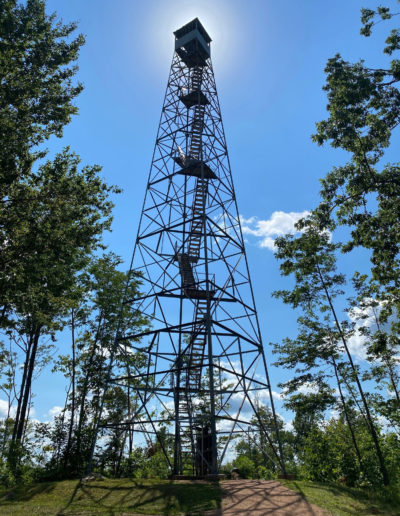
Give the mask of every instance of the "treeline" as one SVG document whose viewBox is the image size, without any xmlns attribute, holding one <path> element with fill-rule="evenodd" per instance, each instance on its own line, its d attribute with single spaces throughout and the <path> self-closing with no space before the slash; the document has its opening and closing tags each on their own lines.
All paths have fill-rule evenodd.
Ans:
<svg viewBox="0 0 400 516">
<path fill-rule="evenodd" d="M 351 487 L 366 487 L 382 490 L 382 480 L 379 460 L 376 453 L 370 431 L 362 414 L 356 410 L 351 411 L 352 430 L 357 433 L 358 453 L 354 448 L 353 437 L 345 416 L 343 412 L 325 420 L 321 412 L 309 410 L 312 399 L 305 399 L 305 410 L 297 408 L 292 427 L 288 428 L 280 417 L 278 421 L 287 470 L 290 474 L 294 474 L 300 479 L 324 482 L 334 482 Z M 238 441 L 235 447 L 236 456 L 232 461 L 224 466 L 224 472 L 230 476 L 234 471 L 243 478 L 272 479 L 277 477 L 278 469 L 265 459 L 265 451 L 268 452 L 268 445 L 262 442 L 262 436 L 254 434 Z M 380 444 L 392 486 L 387 493 L 398 499 L 398 485 L 397 481 L 400 470 L 398 448 L 398 435 L 394 432 L 383 432 L 380 436 Z M 272 414 L 264 408 L 263 413 L 264 423 L 272 428 Z M 362 459 L 361 465 L 358 452 Z"/>
<path fill-rule="evenodd" d="M 398 486 L 400 475 L 400 398 L 399 394 L 400 336 L 400 163 L 386 163 L 385 155 L 400 121 L 400 61 L 397 57 L 400 49 L 400 31 L 395 25 L 398 14 L 387 7 L 361 10 L 361 36 L 370 37 L 377 23 L 392 23 L 383 50 L 382 66 L 371 68 L 363 61 L 351 64 L 338 55 L 329 60 L 325 68 L 328 118 L 318 124 L 313 140 L 320 145 L 327 143 L 348 153 L 348 162 L 331 170 L 321 181 L 320 204 L 296 225 L 297 234 L 276 239 L 275 246 L 282 276 L 290 277 L 291 287 L 273 294 L 298 314 L 297 335 L 273 345 L 277 367 L 288 369 L 288 380 L 281 383 L 284 405 L 294 413 L 293 423 L 288 427 L 280 420 L 280 430 L 287 470 L 309 480 L 341 482 L 350 486 Z M 242 476 L 253 478 L 271 478 L 278 472 L 266 464 L 260 435 L 252 435 L 236 444 L 237 457 L 226 469 L 237 468 Z M 265 424 L 271 426 L 271 415 L 265 412 Z"/>
<path fill-rule="evenodd" d="M 274 346 L 278 357 L 276 365 L 291 370 L 291 378 L 282 384 L 286 406 L 294 411 L 297 436 L 304 443 L 295 451 L 301 467 L 308 464 L 308 475 L 315 478 L 335 479 L 344 478 L 352 484 L 366 482 L 387 484 L 398 481 L 400 472 L 400 418 L 399 377 L 400 345 L 399 335 L 400 285 L 400 167 L 398 163 L 384 163 L 386 150 L 400 121 L 400 60 L 396 58 L 400 47 L 400 30 L 394 26 L 387 36 L 383 53 L 391 57 L 378 68 L 369 68 L 365 62 L 348 63 L 339 54 L 329 60 L 325 70 L 329 117 L 318 124 L 313 140 L 320 145 L 328 142 L 334 147 L 346 151 L 350 161 L 336 167 L 323 178 L 320 203 L 307 218 L 297 224 L 298 234 L 276 239 L 276 253 L 282 275 L 292 278 L 292 288 L 273 293 L 298 313 L 298 334 Z M 374 26 L 382 21 L 393 23 L 397 14 L 384 6 L 376 10 L 362 9 L 362 36 L 371 37 Z M 364 356 L 359 360 L 353 354 L 358 345 Z M 343 255 L 349 255 L 345 261 L 347 276 L 342 271 Z M 348 273 L 350 262 L 354 268 Z"/>
<path fill-rule="evenodd" d="M 41 465 L 54 475 L 80 474 L 87 463 L 106 370 L 119 313 L 120 298 L 127 276 L 119 270 L 120 258 L 104 251 L 103 233 L 111 228 L 113 204 L 109 196 L 119 192 L 118 188 L 105 182 L 98 165 L 82 166 L 79 157 L 68 147 L 50 160 L 45 145 L 50 137 L 62 137 L 63 129 L 77 111 L 75 100 L 84 87 L 75 80 L 78 55 L 84 41 L 75 23 L 65 24 L 46 12 L 45 0 L 0 0 L 0 330 L 0 387 L 3 416 L 0 428 L 0 480 L 10 483 L 21 479 L 27 481 Z M 32 385 L 45 366 L 65 375 L 67 382 L 66 405 L 51 425 L 31 421 L 34 396 Z M 125 402 L 117 390 L 109 393 L 107 419 L 117 418 L 118 406 Z M 57 355 L 57 339 L 66 339 L 71 336 L 71 352 L 64 356 Z M 142 324 L 140 314 L 127 313 L 133 324 Z M 129 288 L 135 290 L 137 283 L 132 281 Z"/>
</svg>

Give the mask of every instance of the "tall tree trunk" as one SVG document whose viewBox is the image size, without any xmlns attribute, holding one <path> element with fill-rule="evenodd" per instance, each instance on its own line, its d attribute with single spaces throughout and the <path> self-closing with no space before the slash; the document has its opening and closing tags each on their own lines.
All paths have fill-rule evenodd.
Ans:
<svg viewBox="0 0 400 516">
<path fill-rule="evenodd" d="M 393 391 L 394 391 L 397 403 L 400 405 L 400 398 L 399 393 L 395 379 L 395 373 L 392 365 L 387 357 L 384 358 L 384 359 L 389 371 L 389 375 Z"/>
<path fill-rule="evenodd" d="M 23 432 L 21 440 L 22 445 L 23 444 L 25 440 L 28 422 L 29 422 L 30 414 L 32 406 L 32 390 L 29 395 L 29 398 L 27 411 L 25 419 L 23 428 Z"/>
<path fill-rule="evenodd" d="M 64 408 L 62 411 L 62 415 L 60 423 L 60 428 L 59 432 L 60 432 L 59 436 L 57 438 L 57 447 L 55 452 L 53 456 L 53 459 L 55 456 L 55 460 L 58 468 L 59 464 L 61 451 L 61 447 L 63 443 L 63 435 L 65 419 L 65 416 L 67 408 L 69 396 L 71 388 L 71 383 L 70 381 L 66 395 L 64 404 Z"/>
<path fill-rule="evenodd" d="M 333 355 L 332 360 L 334 368 L 335 375 L 337 382 L 340 397 L 345 417 L 351 436 L 353 444 L 357 457 L 359 464 L 361 470 L 362 468 L 362 461 L 360 452 L 357 443 L 355 436 L 354 430 L 351 422 L 346 403 L 342 390 L 341 386 L 341 382 L 338 374 L 336 361 Z"/>
<path fill-rule="evenodd" d="M 23 400 L 25 387 L 29 365 L 31 350 L 34 338 L 33 332 L 28 337 L 28 342 L 25 354 L 25 358 L 22 378 L 21 381 L 20 391 L 19 395 L 17 399 L 17 406 L 16 415 L 14 420 L 14 424 L 12 438 L 12 442 L 15 442 L 19 425 L 21 415 L 21 411 Z"/>
<path fill-rule="evenodd" d="M 31 350 L 24 389 L 22 400 L 20 413 L 15 438 L 16 441 L 21 441 L 24 431 L 26 414 L 30 397 L 32 380 L 33 373 L 40 334 L 40 329 L 36 329 L 36 330 L 33 336 L 32 348 Z"/>
<path fill-rule="evenodd" d="M 13 401 L 16 399 L 16 393 L 15 389 L 16 379 L 16 375 L 15 364 L 13 358 L 12 346 L 10 337 L 9 341 L 8 362 L 9 371 L 10 375 L 9 377 L 10 381 L 8 388 L 4 391 L 7 397 L 7 415 L 5 421 L 3 439 L 1 453 L 4 457 L 10 433 L 11 411 Z"/>
<path fill-rule="evenodd" d="M 368 421 L 365 414 L 362 406 L 361 406 L 359 401 L 354 393 L 352 385 L 350 384 L 346 375 L 341 369 L 337 363 L 337 369 L 345 385 L 359 412 L 365 421 L 368 427 Z"/>
<path fill-rule="evenodd" d="M 65 452 L 64 463 L 64 468 L 66 468 L 69 461 L 69 456 L 71 447 L 73 428 L 74 428 L 75 412 L 76 390 L 75 382 L 76 376 L 76 358 L 75 335 L 75 324 L 74 311 L 72 308 L 71 321 L 72 343 L 72 368 L 71 387 L 72 391 L 71 398 L 71 408 L 70 421 L 68 433 L 67 443 Z"/>
<path fill-rule="evenodd" d="M 79 411 L 78 422 L 76 433 L 76 451 L 78 460 L 80 459 L 81 449 L 81 435 L 83 422 L 85 414 L 86 404 L 86 398 L 88 393 L 89 379 L 87 371 L 91 371 L 90 370 L 94 360 L 95 350 L 101 329 L 101 326 L 103 318 L 102 313 L 100 313 L 99 318 L 95 339 L 93 345 L 91 346 L 88 363 L 83 367 L 83 371 L 84 377 L 81 393 L 80 407 Z"/>
<path fill-rule="evenodd" d="M 337 317 L 337 315 L 333 305 L 331 297 L 322 274 L 319 265 L 317 264 L 318 273 L 335 322 L 336 327 L 338 331 L 345 350 L 362 400 L 369 426 L 371 435 L 374 443 L 380 466 L 380 469 L 384 485 L 389 485 L 389 478 L 385 463 L 379 442 L 374 423 L 373 423 L 368 404 L 355 366 L 350 352 L 341 326 Z"/>
</svg>

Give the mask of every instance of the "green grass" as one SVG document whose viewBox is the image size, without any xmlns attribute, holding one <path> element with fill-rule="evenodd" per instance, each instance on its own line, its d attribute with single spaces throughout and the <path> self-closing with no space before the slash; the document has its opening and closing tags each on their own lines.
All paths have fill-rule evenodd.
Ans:
<svg viewBox="0 0 400 516">
<path fill-rule="evenodd" d="M 99 515 L 116 516 L 134 514 L 152 514 L 175 515 L 182 514 L 201 515 L 204 511 L 214 509 L 220 506 L 220 489 L 217 485 L 210 483 L 188 483 L 158 480 L 109 479 L 82 484 L 76 481 L 46 482 L 0 491 L 0 512 L 1 516 L 16 515 L 20 516 L 31 515 L 72 515 L 76 516 Z"/>
<path fill-rule="evenodd" d="M 301 494 L 307 501 L 327 510 L 334 516 L 366 516 L 375 515 L 396 516 L 400 516 L 400 493 L 391 492 L 392 494 L 384 490 L 378 492 L 367 489 L 350 488 L 335 484 L 325 484 L 308 481 L 297 481 L 279 480 L 283 485 Z"/>
<path fill-rule="evenodd" d="M 134 514 L 151 514 L 176 515 L 180 514 L 201 515 L 206 511 L 220 507 L 221 491 L 218 485 L 210 483 L 178 482 L 158 480 L 106 479 L 83 484 L 77 481 L 45 482 L 6 490 L 0 488 L 0 515 L 5 516 L 11 515 L 20 516 L 48 515 L 67 516 L 87 516 L 91 515 L 128 516 Z M 350 488 L 334 484 L 324 484 L 306 481 L 291 481 L 281 480 L 282 484 L 291 489 L 298 492 L 311 503 L 327 510 L 334 516 L 367 516 L 371 515 L 400 516 L 400 493 L 393 493 L 391 497 L 388 492 L 383 490 L 379 493 L 369 490 Z"/>
</svg>

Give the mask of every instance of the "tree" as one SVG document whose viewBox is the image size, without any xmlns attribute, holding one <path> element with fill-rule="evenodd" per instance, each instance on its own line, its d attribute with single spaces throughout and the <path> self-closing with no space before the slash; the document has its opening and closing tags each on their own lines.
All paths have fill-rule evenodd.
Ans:
<svg viewBox="0 0 400 516">
<path fill-rule="evenodd" d="M 61 471 L 65 474 L 75 476 L 83 473 L 88 463 L 94 428 L 94 422 L 99 412 L 102 393 L 107 382 L 107 370 L 118 326 L 122 329 L 131 329 L 136 326 L 145 326 L 147 322 L 133 304 L 125 305 L 121 312 L 121 297 L 128 281 L 127 295 L 133 298 L 138 295 L 140 284 L 140 276 L 134 276 L 128 279 L 128 274 L 118 270 L 122 260 L 111 252 L 98 257 L 94 257 L 80 276 L 79 285 L 84 294 L 71 314 L 72 346 L 72 355 L 58 357 L 55 369 L 61 371 L 68 380 L 69 384 L 63 417 L 58 429 L 53 435 L 53 469 Z M 101 422 L 102 426 L 111 424 L 131 416 L 134 403 L 129 386 L 125 390 L 118 387 L 110 388 L 106 394 L 105 409 Z M 114 475 L 120 469 L 126 437 L 111 430 L 103 431 L 105 444 L 96 458 L 98 464 L 112 469 Z M 116 353 L 115 364 L 125 376 L 131 369 L 141 367 L 144 362 L 143 355 L 130 348 L 133 341 L 126 342 L 127 353 Z"/>
<path fill-rule="evenodd" d="M 353 318 L 357 321 L 358 331 L 365 341 L 365 348 L 367 360 L 370 364 L 370 369 L 364 372 L 363 379 L 376 381 L 376 390 L 372 396 L 375 410 L 388 420 L 395 429 L 399 427 L 400 419 L 399 372 L 399 358 L 400 344 L 396 320 L 393 316 L 388 319 L 385 313 L 387 309 L 387 303 L 376 298 L 380 287 L 374 282 L 370 281 L 367 275 L 362 275 L 356 272 L 352 279 L 353 284 L 356 295 L 351 301 L 351 311 Z"/>
<path fill-rule="evenodd" d="M 30 174 L 35 160 L 44 155 L 44 151 L 36 148 L 52 135 L 61 136 L 63 128 L 71 120 L 71 115 L 78 112 L 72 101 L 82 90 L 82 84 L 73 85 L 72 81 L 77 69 L 72 63 L 77 59 L 80 47 L 84 44 L 83 35 L 70 39 L 76 29 L 76 23 L 64 24 L 56 21 L 55 15 L 45 14 L 45 0 L 28 0 L 24 3 L 20 3 L 16 0 L 0 0 L 0 75 L 2 79 L 0 83 L 0 185 L 1 199 L 3 203 L 7 200 L 7 189 L 15 181 L 23 178 Z"/>
<path fill-rule="evenodd" d="M 324 88 L 328 97 L 327 109 L 329 116 L 326 120 L 317 123 L 317 131 L 313 138 L 319 145 L 329 142 L 333 147 L 342 149 L 350 153 L 350 161 L 343 166 L 336 167 L 322 180 L 321 203 L 315 211 L 321 226 L 333 230 L 340 225 L 350 228 L 350 236 L 341 249 L 347 253 L 360 246 L 370 251 L 371 274 L 368 279 L 374 282 L 375 298 L 385 303 L 385 309 L 380 315 L 381 320 L 393 313 L 398 321 L 400 302 L 400 230 L 398 222 L 400 215 L 400 166 L 396 163 L 383 163 L 385 150 L 389 147 L 392 135 L 400 123 L 400 60 L 395 57 L 400 49 L 400 31 L 395 26 L 388 35 L 383 53 L 393 58 L 387 65 L 384 59 L 381 68 L 369 68 L 364 61 L 349 63 L 338 54 L 328 61 L 325 71 L 327 76 Z M 370 38 L 375 24 L 381 21 L 393 23 L 399 13 L 392 13 L 388 7 L 380 7 L 376 10 L 362 9 L 362 24 L 361 35 Z"/>
<path fill-rule="evenodd" d="M 1 445 L 1 455 L 4 455 L 7 448 L 9 437 L 12 430 L 12 422 L 11 412 L 13 404 L 16 398 L 16 379 L 17 355 L 13 350 L 11 334 L 8 338 L 8 346 L 4 342 L 0 342 L 0 376 L 3 380 L 0 386 L 0 391 L 6 397 L 7 409 L 7 413 L 4 419 L 3 426 L 3 433 Z"/>
<path fill-rule="evenodd" d="M 292 290 L 277 291 L 274 295 L 295 308 L 301 308 L 304 314 L 299 320 L 301 330 L 297 341 L 286 340 L 282 346 L 277 346 L 276 350 L 284 356 L 279 365 L 290 365 L 305 364 L 306 374 L 289 382 L 289 388 L 294 389 L 293 384 L 297 385 L 309 380 L 314 385 L 323 385 L 327 389 L 321 372 L 316 377 L 311 371 L 320 360 L 334 366 L 337 372 L 336 360 L 345 358 L 360 397 L 364 414 L 375 448 L 379 462 L 383 483 L 387 486 L 389 479 L 377 432 L 366 396 L 360 380 L 358 369 L 349 350 L 348 338 L 353 332 L 346 322 L 340 322 L 334 304 L 335 297 L 343 294 L 342 288 L 345 282 L 344 275 L 336 273 L 336 262 L 335 253 L 340 245 L 330 242 L 330 235 L 320 230 L 313 218 L 299 222 L 298 227 L 304 231 L 300 236 L 289 235 L 276 240 L 276 257 L 282 261 L 280 268 L 284 276 L 294 274 L 295 284 Z M 353 442 L 356 451 L 357 445 L 354 437 Z M 351 427 L 350 419 L 347 424 Z M 347 409 L 344 403 L 343 410 Z"/>
<path fill-rule="evenodd" d="M 254 427 L 259 429 L 259 431 L 253 431 L 249 428 L 246 435 L 238 440 L 235 448 L 237 453 L 237 457 L 233 462 L 234 466 L 239 469 L 240 475 L 245 478 L 251 477 L 262 478 L 271 478 L 281 471 L 281 466 L 277 460 L 275 455 L 275 451 L 278 447 L 276 429 L 275 425 L 278 424 L 279 436 L 282 447 L 282 453 L 285 460 L 285 466 L 287 471 L 295 471 L 294 444 L 293 434 L 289 431 L 285 430 L 282 418 L 278 416 L 274 417 L 271 409 L 256 400 L 255 405 L 258 414 L 252 418 L 251 422 Z M 250 473 L 248 470 L 249 460 L 253 465 Z M 267 431 L 270 439 L 265 438 Z"/>
<path fill-rule="evenodd" d="M 7 318 L 16 296 L 27 294 L 23 284 L 16 281 L 21 271 L 26 270 L 25 255 L 18 255 L 18 248 L 24 236 L 34 237 L 33 229 L 27 228 L 24 210 L 32 198 L 20 188 L 18 196 L 15 191 L 20 185 L 27 186 L 34 175 L 38 179 L 39 172 L 35 168 L 35 163 L 47 154 L 42 145 L 51 135 L 62 137 L 63 128 L 77 111 L 73 101 L 82 90 L 82 84 L 72 84 L 77 68 L 74 64 L 84 40 L 82 34 L 72 38 L 76 28 L 76 23 L 64 24 L 56 20 L 56 16 L 45 14 L 45 0 L 28 0 L 22 4 L 14 0 L 0 0 L 0 97 L 0 264 L 0 326 L 5 327 L 11 322 Z"/>
<path fill-rule="evenodd" d="M 348 62 L 339 54 L 328 60 L 326 68 L 326 83 L 324 87 L 328 98 L 328 118 L 318 123 L 313 140 L 320 145 L 328 142 L 335 148 L 340 148 L 349 153 L 350 159 L 345 165 L 333 168 L 322 181 L 321 202 L 311 215 L 320 234 L 343 226 L 349 229 L 347 240 L 336 248 L 347 254 L 360 247 L 369 251 L 371 268 L 368 274 L 354 273 L 353 286 L 355 292 L 349 310 L 357 324 L 352 324 L 352 330 L 362 336 L 365 342 L 370 369 L 364 373 L 364 380 L 375 380 L 378 390 L 368 396 L 361 392 L 360 376 L 348 353 L 348 365 L 340 364 L 335 368 L 337 377 L 341 376 L 356 405 L 358 404 L 350 380 L 355 380 L 362 399 L 362 412 L 368 423 L 377 453 L 380 458 L 382 476 L 385 478 L 382 453 L 368 413 L 371 405 L 395 427 L 399 418 L 398 371 L 400 288 L 400 231 L 399 226 L 400 168 L 397 163 L 383 163 L 385 152 L 400 121 L 400 61 L 397 54 L 400 49 L 400 30 L 394 25 L 399 13 L 394 13 L 387 7 L 381 6 L 376 9 L 361 9 L 361 35 L 370 37 L 376 24 L 383 21 L 392 25 L 382 52 L 392 60 L 382 59 L 382 67 L 370 68 L 364 60 L 354 63 Z M 346 337 L 343 326 L 334 316 L 336 329 L 345 349 Z M 381 387 L 387 388 L 394 396 L 388 398 L 378 392 Z M 327 287 L 326 293 L 330 311 L 334 310 Z M 298 229 L 304 229 L 304 225 L 300 224 Z M 373 324 L 368 320 L 374 318 Z"/>
<path fill-rule="evenodd" d="M 316 356 L 332 364 L 337 382 L 343 413 L 361 466 L 360 439 L 356 439 L 352 419 L 352 402 L 361 411 L 375 448 L 383 481 L 386 485 L 389 480 L 380 438 L 370 408 L 373 404 L 384 415 L 385 401 L 376 394 L 369 396 L 364 393 L 359 368 L 352 359 L 347 340 L 357 331 L 365 340 L 368 357 L 372 365 L 363 379 L 374 378 L 378 384 L 387 379 L 389 387 L 396 397 L 390 401 L 390 408 L 396 407 L 398 388 L 397 356 L 398 350 L 398 322 L 400 294 L 400 245 L 399 220 L 400 169 L 397 164 L 382 165 L 381 162 L 393 131 L 400 121 L 400 61 L 394 58 L 388 66 L 376 69 L 368 68 L 363 61 L 354 64 L 347 62 L 338 54 L 328 61 L 326 68 L 327 80 L 324 89 L 327 93 L 329 118 L 317 124 L 317 131 L 313 138 L 320 145 L 329 141 L 333 147 L 342 149 L 350 153 L 350 161 L 341 167 L 336 167 L 322 180 L 321 201 L 308 221 L 299 222 L 298 229 L 305 232 L 298 238 L 290 237 L 278 240 L 278 256 L 282 261 L 281 270 L 284 275 L 295 274 L 296 284 L 294 290 L 278 292 L 278 296 L 294 307 L 301 307 L 304 314 L 299 320 L 301 331 L 296 341 L 288 341 L 277 349 L 284 354 L 280 361 L 287 364 L 304 364 L 302 375 L 287 383 L 294 390 L 296 384 L 313 377 Z M 353 284 L 356 294 L 348 308 L 353 315 L 353 322 L 340 322 L 334 303 L 335 297 L 343 294 L 344 278 L 333 275 L 334 253 L 340 251 L 348 253 L 359 247 L 369 249 L 371 259 L 371 275 L 353 274 Z M 362 35 L 369 37 L 377 20 L 392 20 L 396 15 L 384 6 L 376 10 L 362 9 Z M 387 38 L 384 53 L 391 56 L 400 49 L 400 31 L 395 27 Z M 346 226 L 351 230 L 346 242 L 334 245 L 328 242 L 328 231 L 332 232 L 339 226 Z M 325 317 L 318 320 L 315 316 L 316 300 L 320 294 L 325 301 L 318 308 Z M 374 328 L 361 322 L 372 314 L 375 318 Z M 321 247 L 315 246 L 312 239 L 322 242 L 324 234 L 327 240 Z M 346 401 L 342 385 L 344 384 L 351 400 Z M 361 402 L 355 396 L 353 381 L 356 386 Z M 314 228 L 314 237 L 310 233 L 310 219 Z M 343 351 L 347 359 L 346 364 L 342 360 Z M 363 469 L 368 468 L 363 457 Z"/>
<path fill-rule="evenodd" d="M 77 111 L 73 101 L 82 90 L 82 85 L 73 81 L 78 67 L 74 64 L 84 41 L 83 35 L 75 35 L 76 23 L 65 24 L 46 12 L 46 0 L 0 0 L 0 235 L 0 327 L 14 342 L 7 359 L 8 363 L 16 350 L 23 368 L 18 379 L 14 373 L 12 390 L 7 380 L 3 385 L 10 396 L 15 395 L 17 404 L 13 425 L 9 462 L 17 475 L 21 457 L 29 444 L 26 440 L 30 408 L 32 404 L 32 383 L 42 367 L 50 361 L 58 332 L 70 324 L 72 335 L 72 356 L 60 358 L 60 367 L 70 374 L 69 394 L 64 412 L 56 420 L 54 429 L 48 432 L 57 440 L 56 455 L 59 466 L 62 451 L 65 466 L 71 467 L 71 457 L 88 448 L 93 430 L 89 423 L 91 417 L 95 419 L 99 408 L 100 393 L 105 384 L 107 355 L 115 336 L 116 320 L 120 313 L 120 296 L 125 275 L 116 269 L 120 259 L 110 256 L 95 260 L 93 255 L 103 248 L 102 233 L 110 229 L 112 204 L 108 195 L 120 191 L 101 180 L 99 165 L 80 167 L 79 157 L 66 148 L 51 161 L 43 162 L 46 154 L 43 144 L 53 135 L 61 137 L 65 126 Z M 132 324 L 143 324 L 140 314 L 129 313 Z M 9 421 L 4 430 L 4 444 L 9 438 Z M 139 282 L 135 280 L 130 287 L 133 294 Z M 121 367 L 132 366 L 126 358 Z M 115 399 L 123 399 L 115 390 Z M 123 308 L 122 317 L 127 316 Z"/>
<path fill-rule="evenodd" d="M 112 203 L 108 199 L 109 193 L 118 191 L 106 185 L 99 176 L 99 166 L 79 168 L 79 158 L 66 149 L 53 160 L 41 166 L 38 172 L 12 185 L 9 191 L 9 200 L 25 199 L 26 204 L 13 201 L 10 216 L 18 218 L 18 232 L 7 245 L 7 253 L 23 266 L 12 278 L 12 284 L 18 294 L 14 294 L 12 326 L 20 336 L 25 336 L 26 345 L 23 362 L 24 366 L 14 426 L 13 443 L 20 442 L 23 436 L 35 367 L 40 349 L 40 339 L 44 336 L 55 338 L 56 332 L 64 327 L 66 316 L 84 294 L 77 278 L 88 263 L 93 252 L 100 247 L 102 232 L 110 227 Z"/>
</svg>

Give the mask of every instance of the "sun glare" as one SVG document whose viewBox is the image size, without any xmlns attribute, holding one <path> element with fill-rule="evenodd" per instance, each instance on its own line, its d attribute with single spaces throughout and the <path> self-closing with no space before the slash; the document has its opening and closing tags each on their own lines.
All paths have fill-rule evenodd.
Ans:
<svg viewBox="0 0 400 516">
<path fill-rule="evenodd" d="M 173 51 L 173 32 L 196 17 L 200 20 L 212 39 L 211 49 L 213 62 L 218 64 L 218 75 L 224 73 L 231 65 L 239 43 L 235 37 L 236 31 L 236 20 L 232 3 L 225 0 L 218 1 L 214 0 L 175 0 L 170 2 L 159 1 L 149 4 L 147 26 L 152 34 L 156 36 L 148 49 L 157 61 L 167 62 L 171 59 Z"/>
</svg>

